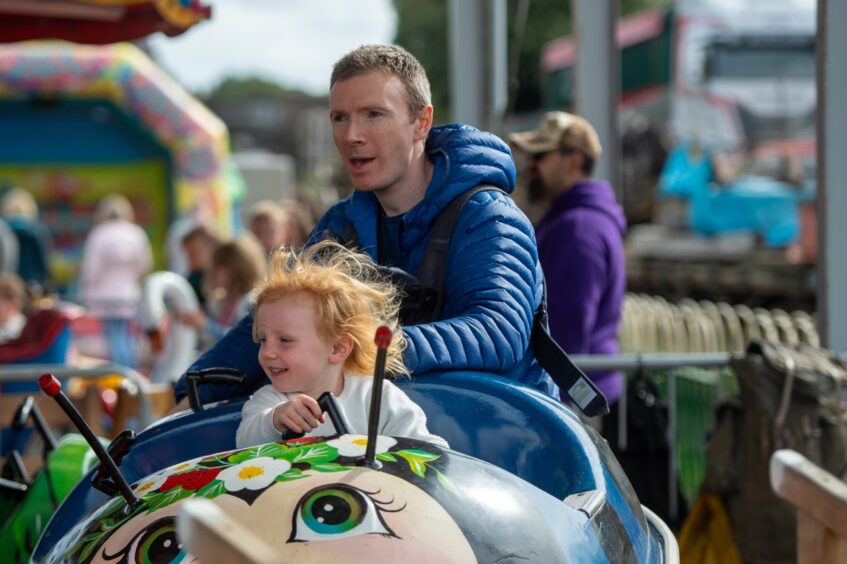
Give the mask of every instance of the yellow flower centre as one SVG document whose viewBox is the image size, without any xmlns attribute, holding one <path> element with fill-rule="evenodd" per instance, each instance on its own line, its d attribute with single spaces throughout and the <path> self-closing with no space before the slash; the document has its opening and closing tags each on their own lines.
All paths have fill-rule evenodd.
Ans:
<svg viewBox="0 0 847 564">
<path fill-rule="evenodd" d="M 352 440 L 352 443 L 359 446 L 367 446 L 368 443 L 367 438 L 360 438 Z"/>
<path fill-rule="evenodd" d="M 178 471 L 182 470 L 190 466 L 189 465 L 188 463 L 184 463 L 174 467 L 173 469 L 175 472 Z"/>
<path fill-rule="evenodd" d="M 243 480 L 249 480 L 260 476 L 265 473 L 263 468 L 259 466 L 247 466 L 238 471 L 238 477 Z"/>
</svg>

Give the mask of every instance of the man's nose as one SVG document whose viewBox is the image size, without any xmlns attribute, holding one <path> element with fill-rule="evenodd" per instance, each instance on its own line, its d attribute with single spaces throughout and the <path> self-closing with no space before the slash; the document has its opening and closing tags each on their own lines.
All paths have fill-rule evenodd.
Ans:
<svg viewBox="0 0 847 564">
<path fill-rule="evenodd" d="M 364 128 L 358 119 L 354 118 L 350 118 L 344 132 L 344 139 L 347 143 L 354 144 L 359 144 L 363 143 L 365 139 Z"/>
</svg>

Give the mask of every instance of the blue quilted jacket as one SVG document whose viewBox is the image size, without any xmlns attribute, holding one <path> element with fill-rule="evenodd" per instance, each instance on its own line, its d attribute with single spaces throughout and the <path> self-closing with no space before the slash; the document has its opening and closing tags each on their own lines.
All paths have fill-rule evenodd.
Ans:
<svg viewBox="0 0 847 564">
<path fill-rule="evenodd" d="M 448 255 L 445 286 L 446 296 L 442 321 L 403 328 L 409 344 L 404 361 L 415 376 L 442 370 L 467 370 L 489 372 L 515 380 L 555 396 L 559 391 L 534 358 L 529 342 L 534 313 L 542 297 L 542 274 L 532 225 L 510 198 L 494 190 L 476 193 L 465 205 L 454 229 Z M 401 246 L 402 268 L 417 277 L 431 226 L 440 213 L 456 196 L 480 184 L 496 185 L 510 194 L 514 189 L 516 172 L 508 146 L 496 136 L 465 125 L 451 124 L 432 128 L 425 150 L 435 166 L 432 179 L 422 201 L 403 215 Z M 376 259 L 378 203 L 373 193 L 357 192 L 332 206 L 321 219 L 312 234 L 312 240 L 325 236 L 327 231 L 342 237 L 349 222 L 355 228 L 361 249 Z M 257 360 L 258 346 L 252 342 L 249 315 L 211 350 L 198 359 L 192 369 L 214 366 L 237 367 L 248 375 L 248 383 L 242 392 L 246 394 L 267 383 Z M 236 395 L 240 390 L 206 386 L 202 396 L 206 402 Z M 184 384 L 181 379 L 176 390 L 178 400 L 184 393 Z"/>
</svg>

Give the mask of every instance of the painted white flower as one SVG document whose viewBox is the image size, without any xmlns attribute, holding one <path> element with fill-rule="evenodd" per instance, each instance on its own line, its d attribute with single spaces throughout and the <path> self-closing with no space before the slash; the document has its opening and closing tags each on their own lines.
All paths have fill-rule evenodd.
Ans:
<svg viewBox="0 0 847 564">
<path fill-rule="evenodd" d="M 217 479 L 223 481 L 226 488 L 230 492 L 244 489 L 257 490 L 266 488 L 273 482 L 275 478 L 289 470 L 292 466 L 288 461 L 274 459 L 270 457 L 258 457 L 227 468 L 218 474 Z"/>
<path fill-rule="evenodd" d="M 337 449 L 340 456 L 351 457 L 364 456 L 368 443 L 367 435 L 343 435 L 341 437 L 327 441 L 327 444 Z M 377 436 L 375 454 L 379 454 L 387 451 L 398 443 L 395 438 L 384 436 Z"/>
<path fill-rule="evenodd" d="M 142 497 L 151 492 L 155 491 L 166 481 L 170 474 L 168 470 L 157 472 L 141 480 L 132 491 L 137 495 L 135 496 Z"/>
</svg>

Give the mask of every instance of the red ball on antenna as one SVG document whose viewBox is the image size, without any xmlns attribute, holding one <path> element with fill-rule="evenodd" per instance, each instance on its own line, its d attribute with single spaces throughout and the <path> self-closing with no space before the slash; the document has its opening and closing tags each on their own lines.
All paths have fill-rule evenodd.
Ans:
<svg viewBox="0 0 847 564">
<path fill-rule="evenodd" d="M 40 387 L 48 396 L 53 397 L 57 395 L 61 392 L 61 384 L 57 378 L 54 375 L 46 373 L 39 377 L 38 383 Z"/>
<path fill-rule="evenodd" d="M 388 346 L 392 337 L 392 331 L 386 326 L 381 326 L 376 330 L 375 341 L 376 345 L 378 349 L 387 349 Z"/>
</svg>

